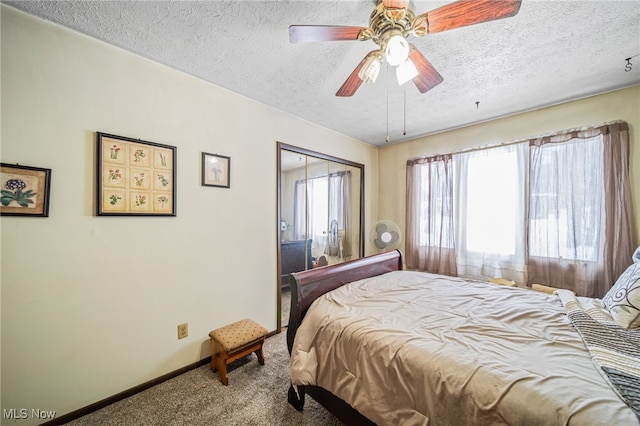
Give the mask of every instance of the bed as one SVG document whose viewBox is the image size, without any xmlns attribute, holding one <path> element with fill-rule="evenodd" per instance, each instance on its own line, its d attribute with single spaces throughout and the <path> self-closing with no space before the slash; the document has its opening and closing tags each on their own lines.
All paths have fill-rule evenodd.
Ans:
<svg viewBox="0 0 640 426">
<path fill-rule="evenodd" d="M 587 425 L 640 425 L 640 329 L 617 327 L 600 299 L 580 298 L 565 290 L 551 294 L 520 288 L 412 271 L 403 271 L 401 252 L 393 251 L 348 262 L 293 274 L 291 307 L 287 338 L 291 361 L 291 384 L 287 400 L 298 410 L 303 410 L 305 395 L 310 396 L 347 424 L 409 425 L 413 424 L 434 425 L 545 425 L 564 424 Z M 604 329 L 590 330 L 594 318 Z"/>
</svg>

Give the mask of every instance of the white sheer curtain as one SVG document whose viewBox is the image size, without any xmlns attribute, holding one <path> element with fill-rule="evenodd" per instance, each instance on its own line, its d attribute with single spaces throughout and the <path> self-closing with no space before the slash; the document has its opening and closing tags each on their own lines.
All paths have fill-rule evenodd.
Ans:
<svg viewBox="0 0 640 426">
<path fill-rule="evenodd" d="M 479 278 L 504 278 L 527 284 L 539 283 L 573 290 L 580 296 L 602 297 L 631 262 L 631 255 L 636 247 L 629 174 L 629 129 L 625 122 L 616 122 L 597 127 L 564 131 L 557 134 L 494 147 L 407 161 L 407 200 L 406 255 L 408 267 L 444 274 L 457 270 L 458 275 Z M 451 167 L 453 157 L 454 192 L 449 196 Z M 443 266 L 455 250 L 455 267 Z M 455 214 L 453 228 L 449 227 L 452 210 Z M 455 244 L 445 236 L 455 234 Z"/>
<path fill-rule="evenodd" d="M 551 284 L 556 282 L 581 294 L 591 293 L 589 288 L 596 279 L 598 251 L 603 203 L 603 147 L 600 136 L 586 139 L 573 139 L 563 143 L 531 144 L 531 163 L 529 233 L 529 260 L 531 264 L 530 279 L 538 283 Z"/>
<path fill-rule="evenodd" d="M 329 204 L 327 178 L 325 177 L 297 181 L 295 185 L 294 212 L 294 239 L 311 239 L 312 243 L 311 247 L 315 249 L 324 250 L 326 242 L 326 235 L 328 224 Z"/>
<path fill-rule="evenodd" d="M 455 259 L 453 191 L 453 163 L 451 154 L 407 161 L 406 260 L 408 269 L 412 269 L 453 276 L 457 274 Z"/>
<path fill-rule="evenodd" d="M 329 197 L 328 178 L 325 176 L 306 180 L 307 192 L 308 216 L 308 237 L 312 239 L 312 249 L 324 250 L 327 243 L 327 235 L 329 219 Z"/>
<path fill-rule="evenodd" d="M 327 244 L 325 254 L 332 256 L 345 256 L 349 254 L 345 252 L 346 243 L 345 238 L 349 233 L 347 228 L 350 220 L 348 213 L 350 204 L 350 194 L 349 173 L 342 171 L 330 173 L 328 183 L 328 206 L 329 210 L 328 219 L 329 226 L 334 219 L 338 225 L 338 235 L 335 236 L 336 245 Z"/>
<path fill-rule="evenodd" d="M 628 128 L 626 123 L 617 123 L 592 129 L 569 132 L 558 135 L 531 140 L 531 167 L 528 240 L 529 250 L 528 266 L 530 283 L 540 283 L 573 290 L 581 296 L 602 297 L 629 264 L 634 247 L 630 199 L 628 157 Z"/>
<path fill-rule="evenodd" d="M 491 278 L 500 277 L 521 282 L 526 282 L 525 254 L 526 250 L 525 231 L 525 210 L 527 171 L 527 157 L 528 147 L 525 142 L 493 148 L 466 152 L 454 155 L 456 216 L 455 226 L 456 232 L 456 259 L 458 275 L 465 276 Z"/>
<path fill-rule="evenodd" d="M 307 189 L 305 184 L 305 180 L 299 180 L 295 182 L 294 191 L 294 208 L 293 231 L 293 239 L 298 240 L 306 238 L 307 232 Z"/>
<path fill-rule="evenodd" d="M 338 224 L 338 237 L 344 237 L 348 220 L 347 211 L 349 192 L 346 188 L 348 181 L 348 173 L 342 172 L 337 172 L 327 175 L 297 181 L 295 185 L 294 208 L 294 239 L 301 239 L 308 238 L 312 239 L 312 247 L 320 252 L 333 256 L 340 255 L 340 245 L 330 246 L 328 240 L 331 222 L 335 220 Z"/>
</svg>

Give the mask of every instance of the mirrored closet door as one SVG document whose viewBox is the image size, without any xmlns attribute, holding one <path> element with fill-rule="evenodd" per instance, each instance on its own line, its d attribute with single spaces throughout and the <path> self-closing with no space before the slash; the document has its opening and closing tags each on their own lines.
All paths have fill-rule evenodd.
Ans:
<svg viewBox="0 0 640 426">
<path fill-rule="evenodd" d="M 290 291 L 287 276 L 291 273 L 338 263 L 361 257 L 364 251 L 363 224 L 363 196 L 364 165 L 285 144 L 278 143 L 278 236 L 278 271 L 279 327 L 286 326 L 288 318 Z"/>
</svg>

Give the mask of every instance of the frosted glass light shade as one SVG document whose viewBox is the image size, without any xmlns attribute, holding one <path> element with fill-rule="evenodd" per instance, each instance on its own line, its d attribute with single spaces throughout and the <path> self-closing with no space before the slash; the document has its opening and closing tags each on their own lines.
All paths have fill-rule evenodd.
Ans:
<svg viewBox="0 0 640 426">
<path fill-rule="evenodd" d="M 396 73 L 397 81 L 400 86 L 416 77 L 418 75 L 418 71 L 414 63 L 408 58 L 399 64 L 396 68 Z"/>
<path fill-rule="evenodd" d="M 385 50 L 385 56 L 388 63 L 392 66 L 397 66 L 401 63 L 407 59 L 409 52 L 409 45 L 405 38 L 399 35 L 393 35 L 387 42 Z"/>
<path fill-rule="evenodd" d="M 381 54 L 374 53 L 369 55 L 366 60 L 365 63 L 358 73 L 358 77 L 366 83 L 373 84 L 376 80 L 379 74 L 382 62 L 382 58 Z"/>
</svg>

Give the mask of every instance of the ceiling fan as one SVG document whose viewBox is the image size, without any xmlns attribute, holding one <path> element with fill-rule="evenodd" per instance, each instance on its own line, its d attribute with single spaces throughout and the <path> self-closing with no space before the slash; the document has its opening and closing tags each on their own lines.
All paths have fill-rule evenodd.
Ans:
<svg viewBox="0 0 640 426">
<path fill-rule="evenodd" d="M 441 83 L 444 79 L 418 49 L 407 41 L 407 37 L 411 35 L 419 37 L 429 34 L 480 23 L 514 16 L 519 11 L 521 0 L 460 0 L 416 16 L 411 0 L 379 0 L 371 14 L 369 27 L 336 26 L 326 25 L 293 25 L 289 27 L 290 42 L 294 43 L 323 41 L 356 40 L 361 41 L 372 40 L 380 47 L 367 54 L 357 66 L 337 92 L 335 96 L 352 96 L 363 82 L 374 83 L 378 76 L 383 60 L 396 69 L 396 75 L 399 85 L 412 80 L 420 92 L 424 93 Z"/>
</svg>

